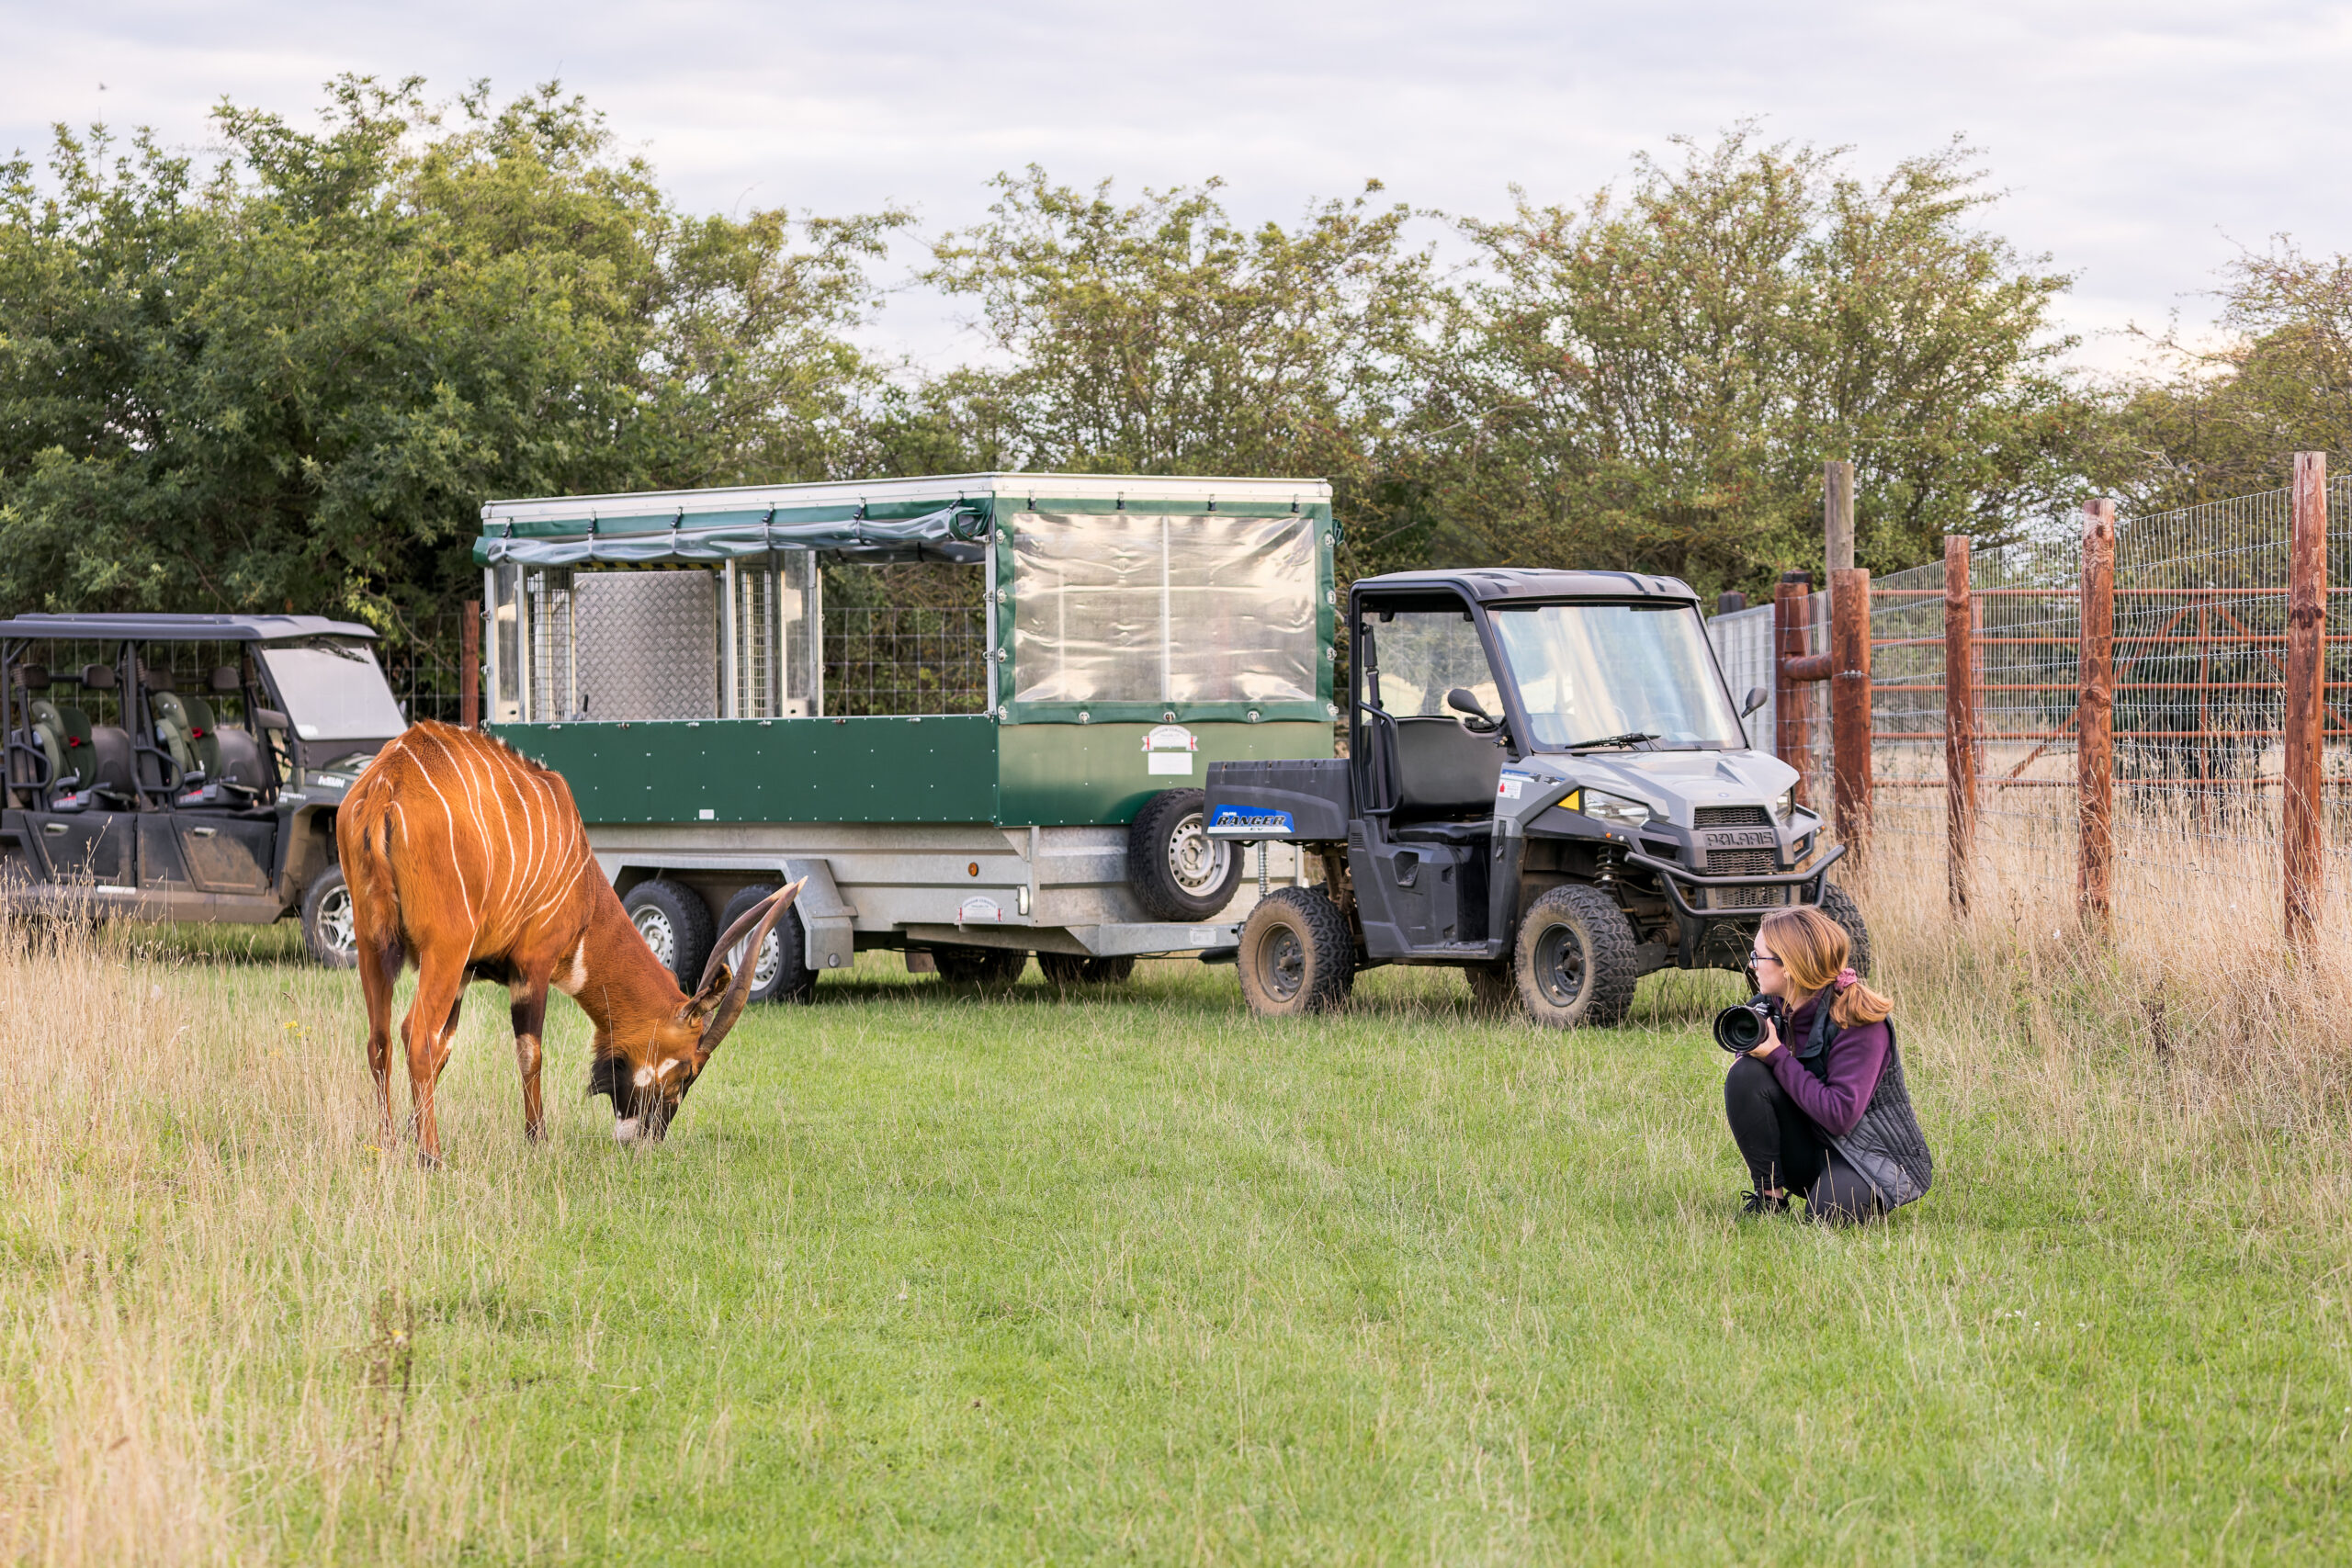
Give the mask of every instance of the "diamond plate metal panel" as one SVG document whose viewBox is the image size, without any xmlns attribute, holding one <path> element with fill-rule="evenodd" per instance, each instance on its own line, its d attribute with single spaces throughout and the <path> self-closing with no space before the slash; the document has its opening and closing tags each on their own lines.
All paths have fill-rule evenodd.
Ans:
<svg viewBox="0 0 2352 1568">
<path fill-rule="evenodd" d="M 713 572 L 700 570 L 582 573 L 575 582 L 578 713 L 588 720 L 605 722 L 708 718 L 718 716 L 718 592 Z"/>
</svg>

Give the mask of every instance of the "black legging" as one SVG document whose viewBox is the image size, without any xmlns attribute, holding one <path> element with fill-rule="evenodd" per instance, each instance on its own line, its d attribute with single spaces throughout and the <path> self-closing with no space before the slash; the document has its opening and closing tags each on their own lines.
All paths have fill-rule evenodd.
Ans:
<svg viewBox="0 0 2352 1568">
<path fill-rule="evenodd" d="M 1759 1193 L 1777 1187 L 1803 1195 L 1815 1216 L 1842 1221 L 1875 1219 L 1881 1212 L 1872 1187 L 1832 1148 L 1819 1125 L 1786 1093 L 1768 1065 L 1745 1056 L 1734 1063 L 1725 1081 L 1725 1106 L 1730 1127 Z"/>
</svg>

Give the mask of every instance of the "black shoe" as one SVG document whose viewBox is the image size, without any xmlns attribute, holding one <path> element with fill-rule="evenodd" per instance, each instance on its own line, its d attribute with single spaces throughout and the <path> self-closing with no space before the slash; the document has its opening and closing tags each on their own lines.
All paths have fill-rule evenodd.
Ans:
<svg viewBox="0 0 2352 1568">
<path fill-rule="evenodd" d="M 1743 1194 L 1742 1218 L 1770 1214 L 1784 1214 L 1789 1211 L 1790 1200 L 1785 1194 L 1779 1197 L 1767 1197 L 1759 1191 L 1751 1190 Z"/>
</svg>

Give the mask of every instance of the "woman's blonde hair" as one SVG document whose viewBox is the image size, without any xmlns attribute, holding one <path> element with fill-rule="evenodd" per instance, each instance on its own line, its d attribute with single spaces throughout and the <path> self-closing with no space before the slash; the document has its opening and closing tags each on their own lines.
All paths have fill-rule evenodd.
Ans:
<svg viewBox="0 0 2352 1568">
<path fill-rule="evenodd" d="M 1779 960 L 1800 991 L 1809 996 L 1833 986 L 1850 960 L 1851 942 L 1845 929 L 1815 907 L 1803 906 L 1776 911 L 1762 920 L 1758 942 Z M 1891 1015 L 1892 1001 L 1859 980 L 1836 994 L 1831 1017 L 1841 1029 L 1880 1021 Z"/>
</svg>

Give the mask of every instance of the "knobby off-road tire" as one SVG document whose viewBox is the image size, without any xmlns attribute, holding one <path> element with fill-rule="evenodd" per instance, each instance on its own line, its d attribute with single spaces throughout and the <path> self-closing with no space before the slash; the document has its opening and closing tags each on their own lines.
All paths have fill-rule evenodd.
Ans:
<svg viewBox="0 0 2352 1568">
<path fill-rule="evenodd" d="M 1520 1006 L 1536 1023 L 1554 1028 L 1613 1025 L 1622 1021 L 1630 1006 L 1638 976 L 1634 933 L 1615 903 L 1596 888 L 1572 883 L 1551 890 L 1536 900 L 1521 924 L 1512 962 Z"/>
<path fill-rule="evenodd" d="M 1849 965 L 1860 976 L 1867 977 L 1871 970 L 1871 939 L 1861 913 L 1850 894 L 1834 883 L 1824 882 L 1820 908 L 1846 931 L 1850 942 Z"/>
<path fill-rule="evenodd" d="M 1344 1005 L 1351 989 L 1355 968 L 1355 946 L 1345 918 L 1320 888 L 1293 886 L 1274 890 L 1254 907 L 1240 934 L 1238 965 L 1242 992 L 1253 1012 L 1267 1018 L 1336 1010 Z"/>
<path fill-rule="evenodd" d="M 659 877 L 636 885 L 623 900 L 624 910 L 658 961 L 671 971 L 681 988 L 691 995 L 696 990 L 716 934 L 708 908 L 699 895 L 686 886 Z"/>
<path fill-rule="evenodd" d="M 960 946 L 935 946 L 932 951 L 941 982 L 955 987 L 991 994 L 1009 990 L 1019 981 L 1028 964 L 1029 953 L 1013 950 Z"/>
<path fill-rule="evenodd" d="M 1163 791 L 1147 801 L 1131 826 L 1128 843 L 1128 881 L 1139 902 L 1153 919 L 1165 921 L 1202 921 L 1215 916 L 1231 902 L 1244 874 L 1243 855 L 1235 844 L 1207 839 L 1204 829 L 1204 791 L 1195 788 Z"/>
<path fill-rule="evenodd" d="M 786 908 L 763 944 L 754 964 L 750 1002 L 785 1001 L 807 1004 L 813 1000 L 818 976 L 806 962 L 806 933 L 797 905 Z M 754 885 L 738 892 L 724 909 L 718 924 L 722 931 L 732 926 L 737 919 L 777 891 L 775 885 Z"/>
<path fill-rule="evenodd" d="M 306 949 L 315 962 L 332 968 L 353 968 L 357 964 L 357 951 L 351 897 L 340 866 L 331 866 L 312 879 L 301 905 L 301 928 Z"/>
<path fill-rule="evenodd" d="M 1133 955 L 1101 957 L 1055 953 L 1041 953 L 1036 955 L 1039 970 L 1047 983 L 1062 989 L 1124 983 L 1131 977 L 1136 961 Z"/>
<path fill-rule="evenodd" d="M 1517 1010 L 1519 1003 L 1516 976 L 1508 962 L 1492 964 L 1474 964 L 1465 967 L 1463 972 L 1472 994 L 1474 1010 L 1482 1013 L 1493 1013 Z"/>
</svg>

